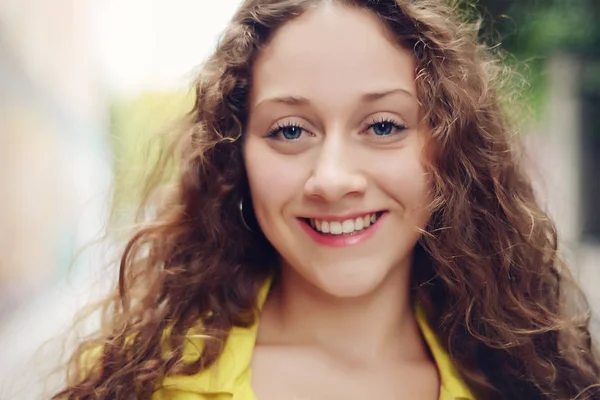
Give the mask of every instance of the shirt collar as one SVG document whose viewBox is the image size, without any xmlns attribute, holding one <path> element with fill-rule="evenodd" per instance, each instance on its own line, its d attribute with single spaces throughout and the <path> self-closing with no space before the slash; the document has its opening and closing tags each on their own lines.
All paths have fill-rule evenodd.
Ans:
<svg viewBox="0 0 600 400">
<path fill-rule="evenodd" d="M 217 362 L 208 369 L 191 376 L 176 376 L 164 378 L 163 389 L 195 393 L 212 394 L 227 393 L 236 399 L 236 392 L 243 390 L 240 386 L 247 385 L 246 392 L 251 392 L 250 385 L 250 365 L 255 343 L 258 327 L 258 321 L 252 326 L 247 328 L 237 327 L 232 328 L 223 351 Z M 425 341 L 429 347 L 438 369 L 441 383 L 439 400 L 476 400 L 473 395 L 458 373 L 450 357 L 429 325 L 422 307 L 417 306 L 415 316 Z M 190 333 L 184 349 L 184 360 L 194 360 L 199 357 L 203 344 L 203 335 Z M 267 297 L 271 284 L 271 279 L 268 279 L 260 289 L 257 300 L 257 307 L 260 312 Z M 154 400 L 162 399 L 158 393 Z"/>
<path fill-rule="evenodd" d="M 459 374 L 449 355 L 441 343 L 438 337 L 433 331 L 427 321 L 426 316 L 422 307 L 418 305 L 415 309 L 415 318 L 420 328 L 422 334 L 428 346 L 436 364 L 439 372 L 441 384 L 440 396 L 439 400 L 463 400 L 475 400 L 475 398 L 470 390 Z"/>
</svg>

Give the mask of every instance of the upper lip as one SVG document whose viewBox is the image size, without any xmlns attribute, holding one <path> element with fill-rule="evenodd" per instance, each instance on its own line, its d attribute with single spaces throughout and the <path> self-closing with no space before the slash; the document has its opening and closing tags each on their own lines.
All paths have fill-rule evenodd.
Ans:
<svg viewBox="0 0 600 400">
<path fill-rule="evenodd" d="M 383 212 L 383 210 L 377 210 L 379 211 L 356 212 L 352 213 L 340 214 L 312 214 L 308 216 L 304 216 L 300 218 L 311 219 L 329 221 L 343 221 L 351 219 L 361 218 L 367 215 L 371 215 L 377 213 Z"/>
</svg>

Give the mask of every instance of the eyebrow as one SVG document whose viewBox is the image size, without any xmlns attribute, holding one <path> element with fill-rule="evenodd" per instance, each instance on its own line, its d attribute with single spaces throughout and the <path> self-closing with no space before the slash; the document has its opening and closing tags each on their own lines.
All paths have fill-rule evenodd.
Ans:
<svg viewBox="0 0 600 400">
<path fill-rule="evenodd" d="M 393 89 L 366 93 L 361 96 L 361 102 L 365 103 L 373 102 L 393 94 L 404 94 L 416 100 L 416 96 L 411 91 L 401 88 L 397 88 Z M 310 102 L 307 98 L 300 96 L 282 96 L 276 97 L 267 98 L 256 103 L 255 108 L 265 103 L 277 103 L 295 106 L 300 106 L 309 104 Z"/>
<path fill-rule="evenodd" d="M 416 97 L 411 91 L 401 88 L 396 88 L 394 89 L 387 90 L 376 92 L 372 92 L 364 94 L 361 98 L 363 102 L 372 102 L 388 96 L 394 94 L 403 94 L 416 99 Z"/>
</svg>

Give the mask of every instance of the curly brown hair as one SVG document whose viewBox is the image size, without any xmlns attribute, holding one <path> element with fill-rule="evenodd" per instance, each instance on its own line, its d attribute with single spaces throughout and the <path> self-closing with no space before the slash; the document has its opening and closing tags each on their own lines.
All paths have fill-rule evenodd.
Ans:
<svg viewBox="0 0 600 400">
<path fill-rule="evenodd" d="M 477 41 L 477 26 L 460 19 L 457 3 L 449 5 L 438 0 L 328 0 L 369 10 L 376 14 L 405 48 L 412 50 L 417 63 L 416 76 L 419 103 L 433 134 L 426 147 L 435 209 L 416 249 L 413 295 L 423 304 L 429 321 L 463 377 L 478 398 L 538 399 L 600 399 L 600 363 L 589 332 L 589 310 L 582 294 L 559 257 L 557 234 L 551 219 L 539 208 L 512 139 L 514 135 L 501 106 L 499 92 L 504 81 L 500 61 Z M 263 280 L 277 272 L 277 253 L 263 235 L 246 231 L 240 220 L 238 202 L 249 194 L 241 147 L 247 115 L 247 104 L 253 61 L 277 28 L 324 0 L 244 0 L 214 52 L 203 67 L 196 84 L 195 99 L 187 129 L 175 138 L 169 155 L 178 163 L 176 178 L 152 220 L 134 234 L 121 257 L 118 290 L 105 302 L 103 332 L 81 344 L 69 362 L 68 386 L 52 399 L 116 399 L 149 398 L 167 375 L 194 374 L 215 362 L 232 327 L 252 325 L 256 320 L 255 299 Z M 183 362 L 182 351 L 188 330 L 200 329 L 207 339 L 201 356 L 196 362 Z M 148 194 L 159 185 L 150 184 Z M 90 362 L 90 350 L 97 352 Z"/>
</svg>

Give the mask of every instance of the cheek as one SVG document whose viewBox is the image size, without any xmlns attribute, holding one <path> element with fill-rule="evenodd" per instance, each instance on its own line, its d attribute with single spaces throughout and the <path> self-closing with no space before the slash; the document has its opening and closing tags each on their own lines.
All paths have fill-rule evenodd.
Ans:
<svg viewBox="0 0 600 400">
<path fill-rule="evenodd" d="M 244 150 L 244 159 L 253 203 L 256 214 L 260 221 L 268 220 L 274 213 L 280 213 L 285 206 L 301 193 L 301 171 L 295 166 L 294 162 L 274 152 L 263 138 L 248 138 Z"/>
<path fill-rule="evenodd" d="M 425 169 L 422 160 L 419 156 L 420 152 L 416 152 L 411 151 L 401 155 L 382 159 L 378 165 L 377 178 L 383 190 L 397 202 L 401 205 L 404 210 L 410 217 L 414 217 L 416 222 L 419 226 L 424 225 L 429 217 L 429 205 L 431 201 L 431 197 L 430 184 L 427 171 Z"/>
</svg>

